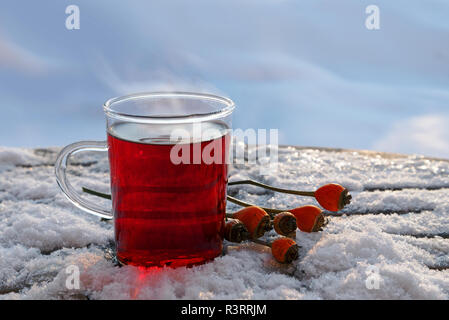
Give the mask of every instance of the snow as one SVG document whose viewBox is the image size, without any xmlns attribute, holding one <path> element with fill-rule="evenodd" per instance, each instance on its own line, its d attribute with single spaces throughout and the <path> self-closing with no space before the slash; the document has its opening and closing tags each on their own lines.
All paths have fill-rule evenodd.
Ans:
<svg viewBox="0 0 449 320">
<path fill-rule="evenodd" d="M 113 238 L 112 224 L 82 212 L 67 201 L 56 185 L 53 165 L 58 149 L 26 149 L 1 147 L 0 152 L 0 297 L 4 299 L 449 299 L 449 240 L 444 235 L 449 233 L 449 162 L 417 156 L 384 155 L 376 153 L 305 148 L 283 147 L 279 149 L 279 166 L 277 174 L 261 176 L 258 165 L 232 167 L 230 180 L 251 178 L 282 187 L 310 190 L 329 182 L 337 182 L 351 189 L 353 201 L 344 211 L 344 215 L 332 217 L 324 232 L 309 234 L 298 231 L 296 239 L 300 247 L 300 259 L 289 265 L 281 265 L 274 261 L 267 249 L 255 244 L 227 245 L 226 254 L 205 265 L 189 268 L 142 269 L 130 266 L 118 267 L 112 258 Z M 86 186 L 107 192 L 109 187 L 107 159 L 104 154 L 76 155 L 69 169 L 71 182 L 77 187 Z M 275 193 L 250 186 L 231 186 L 228 193 L 241 199 L 261 205 L 284 208 L 316 203 L 313 199 Z M 67 275 L 66 268 L 74 264 L 80 268 L 80 289 L 66 289 Z M 372 270 L 377 271 L 378 289 L 368 289 L 367 284 L 372 276 Z M 370 191 L 378 188 L 403 189 L 399 190 Z M 228 211 L 236 209 L 236 205 L 228 204 Z M 108 201 L 96 199 L 108 207 Z"/>
</svg>

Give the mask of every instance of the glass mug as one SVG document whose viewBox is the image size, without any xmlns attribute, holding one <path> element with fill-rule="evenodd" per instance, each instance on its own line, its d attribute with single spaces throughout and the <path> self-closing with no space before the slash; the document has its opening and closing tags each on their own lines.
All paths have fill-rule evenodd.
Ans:
<svg viewBox="0 0 449 320">
<path fill-rule="evenodd" d="M 107 219 L 114 219 L 116 255 L 120 263 L 138 266 L 190 266 L 210 261 L 221 254 L 224 229 L 228 174 L 228 159 L 232 112 L 235 107 L 233 102 L 229 99 L 213 95 L 181 92 L 157 92 L 135 94 L 108 100 L 103 107 L 107 121 L 107 141 L 82 141 L 66 146 L 60 153 L 55 164 L 55 171 L 58 184 L 69 200 L 84 211 Z M 67 161 L 70 155 L 81 151 L 107 151 L 109 156 L 112 212 L 80 197 L 66 178 Z"/>
</svg>

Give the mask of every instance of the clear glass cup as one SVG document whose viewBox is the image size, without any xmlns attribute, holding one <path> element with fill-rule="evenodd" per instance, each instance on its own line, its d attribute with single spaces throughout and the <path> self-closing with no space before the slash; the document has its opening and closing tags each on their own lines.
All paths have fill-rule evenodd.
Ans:
<svg viewBox="0 0 449 320">
<path fill-rule="evenodd" d="M 121 263 L 139 266 L 186 266 L 204 263 L 221 254 L 224 229 L 231 119 L 235 104 L 229 99 L 213 95 L 181 92 L 156 92 L 134 94 L 108 100 L 103 107 L 107 121 L 107 141 L 80 141 L 67 146 L 60 153 L 55 164 L 55 172 L 58 184 L 69 200 L 76 206 L 87 212 L 106 219 L 114 219 L 114 226 L 117 258 Z M 111 188 L 112 212 L 80 196 L 69 182 L 66 175 L 67 161 L 71 155 L 83 151 L 107 151 L 109 157 Z"/>
</svg>

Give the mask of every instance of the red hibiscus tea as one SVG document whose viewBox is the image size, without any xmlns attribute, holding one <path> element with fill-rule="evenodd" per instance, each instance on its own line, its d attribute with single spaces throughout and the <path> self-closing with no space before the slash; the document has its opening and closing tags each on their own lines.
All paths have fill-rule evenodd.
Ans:
<svg viewBox="0 0 449 320">
<path fill-rule="evenodd" d="M 117 257 L 122 263 L 141 266 L 187 266 L 204 263 L 221 254 L 226 203 L 226 191 L 228 170 L 226 162 L 228 137 L 226 124 L 217 121 L 202 124 L 202 132 L 209 130 L 212 134 L 195 135 L 192 125 L 158 125 L 117 122 L 108 128 L 108 147 L 111 176 L 112 205 L 115 222 L 115 234 Z M 180 129 L 189 133 L 191 139 L 173 140 L 170 133 Z"/>
<path fill-rule="evenodd" d="M 104 103 L 103 108 L 106 117 L 107 141 L 81 141 L 70 144 L 61 150 L 55 162 L 55 172 L 57 183 L 69 201 L 86 212 L 102 218 L 114 220 L 117 258 L 121 263 L 144 267 L 157 266 L 191 266 L 209 261 L 221 254 L 223 241 L 228 167 L 229 134 L 234 103 L 230 99 L 211 94 L 180 92 L 143 92 L 110 99 Z M 109 155 L 112 201 L 112 210 L 80 195 L 79 191 L 70 182 L 67 176 L 68 161 L 73 153 L 107 151 Z"/>
</svg>

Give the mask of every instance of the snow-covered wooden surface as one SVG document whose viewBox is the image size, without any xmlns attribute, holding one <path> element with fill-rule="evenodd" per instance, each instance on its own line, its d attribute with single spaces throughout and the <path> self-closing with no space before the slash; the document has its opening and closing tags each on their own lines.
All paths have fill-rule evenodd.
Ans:
<svg viewBox="0 0 449 320">
<path fill-rule="evenodd" d="M 328 299 L 449 299 L 449 162 L 415 156 L 384 155 L 366 152 L 286 147 L 279 150 L 279 169 L 276 175 L 261 176 L 257 166 L 233 167 L 230 180 L 250 178 L 289 188 L 312 190 L 325 183 L 337 182 L 347 187 L 353 196 L 352 204 L 345 209 L 346 215 L 330 218 L 330 223 L 323 232 L 311 234 L 297 232 L 297 241 L 300 246 L 300 259 L 287 267 L 276 263 L 267 251 L 256 245 L 230 246 L 225 255 L 208 264 L 191 268 L 141 270 L 130 266 L 118 267 L 113 260 L 113 235 L 112 224 L 82 212 L 69 203 L 56 185 L 53 165 L 58 148 L 40 149 L 0 148 L 0 299 L 39 298 L 46 299 Z M 72 183 L 79 188 L 85 186 L 104 192 L 109 192 L 108 167 L 106 155 L 92 153 L 76 156 L 70 167 Z M 280 208 L 289 208 L 307 204 L 316 204 L 313 199 L 275 193 L 248 186 L 229 186 L 229 194 L 256 204 Z M 66 268 L 71 265 L 79 266 L 81 285 L 79 290 L 68 289 Z M 379 283 L 378 289 L 372 287 L 373 279 Z M 110 207 L 108 201 L 95 199 Z M 229 211 L 238 207 L 228 204 Z"/>
</svg>

